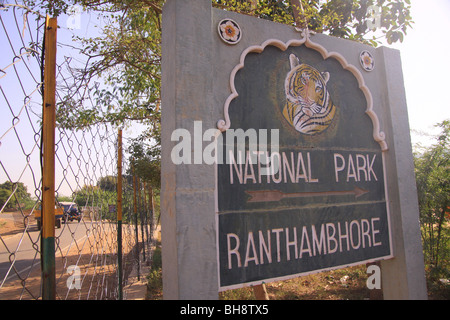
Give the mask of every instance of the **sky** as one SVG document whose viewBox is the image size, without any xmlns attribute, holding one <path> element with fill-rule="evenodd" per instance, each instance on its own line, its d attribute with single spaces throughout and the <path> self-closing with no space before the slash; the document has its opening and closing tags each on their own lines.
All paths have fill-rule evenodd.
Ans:
<svg viewBox="0 0 450 320">
<path fill-rule="evenodd" d="M 411 0 L 412 6 L 413 29 L 409 29 L 403 43 L 398 43 L 386 46 L 398 49 L 401 54 L 405 88 L 411 133 L 412 145 L 419 143 L 428 146 L 435 141 L 432 136 L 439 133 L 439 129 L 433 127 L 438 123 L 450 118 L 450 103 L 446 99 L 446 93 L 449 92 L 447 76 L 450 72 L 450 64 L 446 62 L 450 51 L 450 42 L 447 33 L 450 28 L 450 0 Z M 7 179 L 31 179 L 31 174 L 40 175 L 36 170 L 32 172 L 27 165 L 26 153 L 33 151 L 31 158 L 34 162 L 38 161 L 38 155 L 35 150 L 37 143 L 31 136 L 21 131 L 21 124 L 25 125 L 25 113 L 21 114 L 22 123 L 13 120 L 3 98 L 3 94 L 0 94 L 0 138 L 0 153 L 2 164 L 6 166 L 13 165 L 18 166 L 17 170 L 7 169 L 8 174 L 12 176 L 7 178 L 4 170 L 0 169 L 0 184 Z M 67 16 L 62 16 L 57 20 L 60 27 L 58 31 L 58 37 L 62 42 L 69 43 L 72 35 L 84 36 L 91 35 L 96 30 L 96 26 L 100 26 L 108 22 L 97 19 L 93 14 L 83 13 L 78 20 L 72 20 Z M 23 95 L 14 95 L 11 88 L 19 85 L 13 73 L 13 68 L 8 69 L 9 74 L 0 79 L 0 83 L 11 105 L 23 106 Z M 6 51 L 9 46 L 3 30 L 0 27 L 0 69 L 11 63 L 11 53 Z M 38 113 L 41 107 L 40 96 L 38 92 L 34 92 L 31 96 L 31 109 Z M 73 55 L 73 51 L 66 47 L 58 47 L 58 57 Z M 7 163 L 4 158 L 9 153 L 5 150 L 17 150 L 22 154 L 16 158 L 10 158 Z M 38 75 L 36 81 L 32 81 L 24 91 L 30 94 L 36 87 L 36 83 L 40 80 Z M 17 127 L 17 133 L 20 137 L 22 145 L 18 144 L 16 134 L 11 131 L 7 132 L 13 122 Z M 138 133 L 131 130 L 137 127 L 124 131 L 124 137 L 129 137 Z M 13 21 L 8 19 L 7 15 L 1 15 L 9 30 L 13 29 L 7 25 Z M 21 24 L 18 31 L 14 29 L 14 33 L 23 32 Z M 18 37 L 12 36 L 12 41 L 18 41 Z M 25 75 L 28 72 L 22 69 Z M 17 64 L 18 69 L 23 68 Z M 20 99 L 16 103 L 15 98 Z"/>
<path fill-rule="evenodd" d="M 450 53 L 450 37 L 447 33 L 450 28 L 450 0 L 411 0 L 412 10 L 411 15 L 414 21 L 413 28 L 408 31 L 403 43 L 389 46 L 400 50 L 402 63 L 410 126 L 412 130 L 411 137 L 413 145 L 419 142 L 428 145 L 432 142 L 432 137 L 422 135 L 435 135 L 440 132 L 434 125 L 450 118 L 450 101 L 445 101 L 446 93 L 450 92 L 449 84 L 450 64 L 445 62 Z M 420 131 L 424 134 L 416 134 Z"/>
</svg>

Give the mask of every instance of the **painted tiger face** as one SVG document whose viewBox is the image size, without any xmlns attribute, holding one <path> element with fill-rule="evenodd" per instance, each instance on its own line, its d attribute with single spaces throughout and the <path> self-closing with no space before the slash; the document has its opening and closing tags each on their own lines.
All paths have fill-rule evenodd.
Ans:
<svg viewBox="0 0 450 320">
<path fill-rule="evenodd" d="M 323 131 L 329 126 L 334 117 L 336 109 L 331 99 L 327 90 L 326 85 L 329 79 L 329 72 L 322 73 L 313 67 L 306 64 L 300 64 L 296 56 L 291 53 L 290 58 L 291 69 L 288 73 L 285 82 L 286 103 L 283 114 L 287 121 L 298 131 L 304 134 L 312 135 Z"/>
</svg>

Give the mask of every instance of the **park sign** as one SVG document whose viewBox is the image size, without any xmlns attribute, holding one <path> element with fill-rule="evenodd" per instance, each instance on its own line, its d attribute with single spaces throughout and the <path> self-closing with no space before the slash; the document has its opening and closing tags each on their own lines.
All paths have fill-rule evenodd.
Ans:
<svg viewBox="0 0 450 320">
<path fill-rule="evenodd" d="M 260 45 L 250 46 L 241 53 L 240 60 L 230 74 L 231 93 L 224 103 L 224 120 L 218 120 L 218 127 L 222 133 L 222 154 L 226 160 L 217 163 L 217 210 L 216 214 L 219 290 L 228 289 L 295 277 L 311 273 L 392 258 L 389 211 L 386 187 L 385 154 L 388 150 L 384 132 L 380 131 L 379 119 L 373 110 L 373 97 L 361 73 L 373 71 L 375 61 L 369 50 L 360 50 L 353 53 L 359 57 L 360 65 L 351 65 L 339 52 L 330 52 L 323 46 L 314 42 L 312 34 L 307 30 L 299 30 L 298 38 L 286 42 L 270 38 Z M 238 40 L 242 31 L 234 20 L 221 20 L 218 31 L 224 41 Z"/>
<path fill-rule="evenodd" d="M 384 299 L 421 299 L 427 297 L 419 221 L 417 194 L 400 52 L 383 46 L 376 48 L 357 42 L 296 29 L 295 27 L 212 7 L 211 0 L 166 0 L 163 10 L 162 26 L 161 207 L 163 290 L 165 299 L 217 299 L 219 291 L 305 275 L 311 273 L 378 261 Z"/>
</svg>

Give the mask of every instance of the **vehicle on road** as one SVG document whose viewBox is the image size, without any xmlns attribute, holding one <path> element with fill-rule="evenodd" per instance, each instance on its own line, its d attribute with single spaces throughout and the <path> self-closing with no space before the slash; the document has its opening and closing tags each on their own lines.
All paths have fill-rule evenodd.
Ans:
<svg viewBox="0 0 450 320">
<path fill-rule="evenodd" d="M 64 211 L 62 207 L 57 205 L 55 207 L 55 225 L 57 228 L 61 228 L 61 222 L 64 215 Z M 40 230 L 42 226 L 41 211 L 41 203 L 36 211 L 35 209 L 35 218 L 37 222 L 38 231 L 39 230 Z"/>
<path fill-rule="evenodd" d="M 72 221 L 77 220 L 79 223 L 81 220 L 81 214 L 76 203 L 72 202 L 60 202 L 61 205 L 64 210 L 64 215 L 63 222 Z"/>
</svg>

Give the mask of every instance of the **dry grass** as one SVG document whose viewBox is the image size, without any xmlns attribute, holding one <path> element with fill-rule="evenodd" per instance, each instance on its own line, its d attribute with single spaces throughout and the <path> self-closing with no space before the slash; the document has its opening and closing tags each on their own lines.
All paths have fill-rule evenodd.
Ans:
<svg viewBox="0 0 450 320">
<path fill-rule="evenodd" d="M 310 275 L 283 281 L 274 282 L 266 284 L 266 289 L 270 300 L 362 300 L 376 297 L 366 286 L 367 274 L 365 265 L 361 266 L 353 267 Z M 226 291 L 220 294 L 220 299 L 227 300 L 254 300 L 255 298 L 252 287 Z"/>
</svg>

